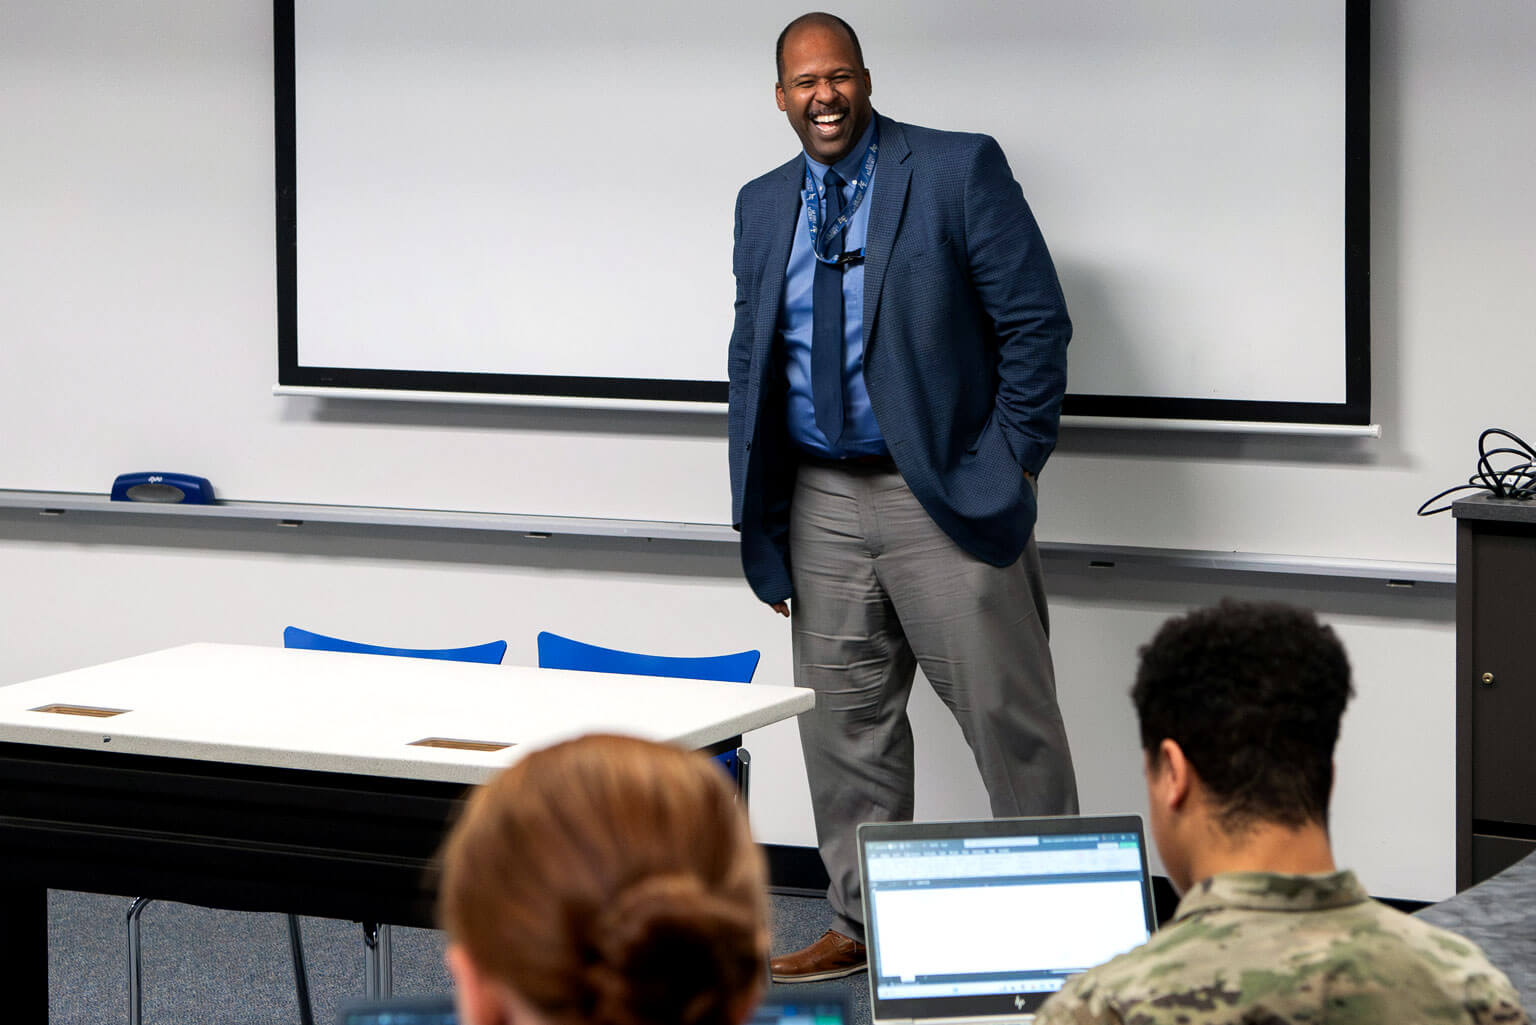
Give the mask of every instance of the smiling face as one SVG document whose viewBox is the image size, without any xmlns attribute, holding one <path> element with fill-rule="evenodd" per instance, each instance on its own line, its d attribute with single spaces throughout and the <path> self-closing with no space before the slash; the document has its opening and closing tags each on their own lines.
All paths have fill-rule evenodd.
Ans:
<svg viewBox="0 0 1536 1025">
<path fill-rule="evenodd" d="M 874 114 L 869 99 L 872 89 L 868 70 L 862 67 L 850 37 L 835 23 L 809 22 L 795 27 L 784 40 L 782 76 L 775 89 L 778 108 L 786 113 L 807 154 L 817 161 L 830 166 L 849 154 L 868 126 Z"/>
</svg>

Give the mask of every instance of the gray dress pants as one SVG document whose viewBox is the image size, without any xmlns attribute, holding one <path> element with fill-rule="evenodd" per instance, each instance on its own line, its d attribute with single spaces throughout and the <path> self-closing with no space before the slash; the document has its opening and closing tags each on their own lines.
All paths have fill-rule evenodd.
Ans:
<svg viewBox="0 0 1536 1025">
<path fill-rule="evenodd" d="M 1057 701 L 1048 638 L 1048 615 L 1039 557 L 1033 537 L 1018 563 L 997 568 L 961 550 L 927 515 L 895 469 L 807 462 L 800 468 L 791 511 L 792 619 L 796 684 L 816 691 L 816 707 L 798 718 L 820 850 L 829 875 L 834 929 L 862 942 L 865 936 L 854 829 L 864 821 L 910 820 L 913 813 L 913 738 L 906 710 L 916 665 L 954 715 L 981 772 L 994 817 L 1075 813 L 1079 805 L 1069 747 Z"/>
</svg>

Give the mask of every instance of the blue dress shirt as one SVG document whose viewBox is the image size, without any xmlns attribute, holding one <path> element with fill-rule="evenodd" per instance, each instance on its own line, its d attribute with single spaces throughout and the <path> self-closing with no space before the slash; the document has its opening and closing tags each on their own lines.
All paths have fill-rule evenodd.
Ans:
<svg viewBox="0 0 1536 1025">
<path fill-rule="evenodd" d="M 831 447 L 816 423 L 811 383 L 811 352 L 813 328 L 813 289 L 815 262 L 806 215 L 806 203 L 820 198 L 802 193 L 796 230 L 786 270 L 785 289 L 778 325 L 786 360 L 788 427 L 791 438 L 806 451 L 829 458 L 887 453 L 887 449 L 869 402 L 863 370 L 863 304 L 864 262 L 853 263 L 842 272 L 844 315 L 843 391 L 845 423 L 839 446 Z M 864 134 L 844 159 L 834 166 L 847 184 L 842 187 L 844 209 L 852 199 L 870 141 L 875 137 L 874 118 Z M 845 231 L 844 251 L 864 247 L 877 172 Z M 806 156 L 804 161 L 818 184 L 829 167 Z"/>
</svg>

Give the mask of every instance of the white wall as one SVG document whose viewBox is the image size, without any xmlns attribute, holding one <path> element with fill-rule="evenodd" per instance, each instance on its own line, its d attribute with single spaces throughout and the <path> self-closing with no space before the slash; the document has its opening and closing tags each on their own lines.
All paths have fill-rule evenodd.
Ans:
<svg viewBox="0 0 1536 1025">
<path fill-rule="evenodd" d="M 0 166 L 1 487 L 101 491 L 124 469 L 180 469 L 208 474 L 228 497 L 431 507 L 450 469 L 456 506 L 583 516 L 598 508 L 639 518 L 725 520 L 723 423 L 702 418 L 275 400 L 269 8 L 259 0 L 115 5 L 82 1 L 0 7 L 0 120 L 12 128 Z M 1536 300 L 1525 279 L 1536 265 L 1536 209 L 1527 186 L 1536 146 L 1528 130 L 1536 7 L 1493 0 L 1466 5 L 1375 3 L 1373 79 L 1373 299 L 1377 443 L 1068 433 L 1043 480 L 1043 538 L 1247 550 L 1281 538 L 1293 554 L 1451 561 L 1452 523 L 1412 517 L 1418 501 L 1470 472 L 1476 431 L 1491 423 L 1536 436 L 1529 399 Z M 789 683 L 788 630 L 739 583 L 735 553 L 724 546 L 435 538 L 381 532 L 137 525 L 0 513 L 0 683 L 195 639 L 275 643 L 286 623 L 413 646 L 508 638 L 508 662 L 532 663 L 536 630 L 551 628 L 610 644 L 683 654 L 761 647 L 760 683 Z M 1379 895 L 1434 899 L 1452 891 L 1453 624 L 1449 598 L 1338 582 L 1097 573 L 1051 564 L 1058 675 L 1088 810 L 1141 807 L 1138 756 L 1126 693 L 1136 648 L 1165 615 L 1233 591 L 1314 603 L 1340 628 L 1353 653 L 1360 695 L 1346 720 L 1334 817 L 1340 853 Z M 986 808 L 963 744 L 929 693 L 915 701 L 922 816 L 978 815 Z M 786 726 L 757 734 L 755 821 L 765 841 L 811 843 L 809 812 L 794 730 Z M 338 469 L 335 451 L 358 456 Z"/>
</svg>

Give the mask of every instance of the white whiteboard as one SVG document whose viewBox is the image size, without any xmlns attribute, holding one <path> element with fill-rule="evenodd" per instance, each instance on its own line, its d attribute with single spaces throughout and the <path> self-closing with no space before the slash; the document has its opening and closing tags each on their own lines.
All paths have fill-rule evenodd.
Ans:
<svg viewBox="0 0 1536 1025">
<path fill-rule="evenodd" d="M 772 39 L 800 7 L 770 3 L 751 8 L 680 0 L 634 8 L 590 0 L 543 6 L 476 0 L 306 0 L 293 9 L 292 99 L 282 95 L 285 0 L 279 0 L 279 187 L 289 158 L 297 244 L 290 309 L 284 310 L 283 384 L 722 400 L 731 312 L 730 244 L 734 195 L 743 182 L 793 157 L 798 145 L 773 103 Z M 914 124 L 990 133 L 1000 140 L 1051 245 L 1077 329 L 1069 360 L 1070 413 L 1178 416 L 1192 400 L 1217 419 L 1308 419 L 1363 422 L 1364 364 L 1351 368 L 1347 337 L 1347 4 L 1340 0 L 1258 5 L 1218 1 L 1094 0 L 1070 4 L 853 0 L 838 10 L 860 33 L 879 111 Z"/>
</svg>

